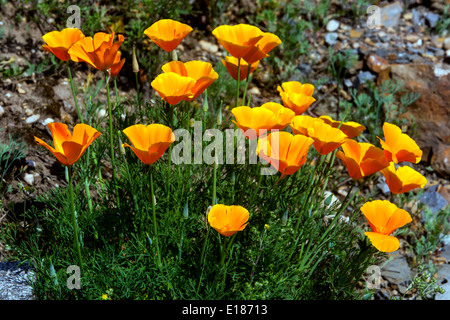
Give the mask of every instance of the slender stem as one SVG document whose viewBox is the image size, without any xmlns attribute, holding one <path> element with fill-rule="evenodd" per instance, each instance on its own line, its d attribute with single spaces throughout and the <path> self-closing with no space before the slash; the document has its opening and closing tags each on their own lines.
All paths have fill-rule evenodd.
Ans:
<svg viewBox="0 0 450 320">
<path fill-rule="evenodd" d="M 216 158 L 214 162 L 213 173 L 213 183 L 212 200 L 212 205 L 214 206 L 217 202 L 216 192 L 217 174 L 217 163 Z"/>
<path fill-rule="evenodd" d="M 69 60 L 67 63 L 68 73 L 70 81 L 72 93 L 78 116 L 82 124 L 84 121 L 81 112 L 79 108 L 77 99 L 73 80 L 69 63 Z"/>
<path fill-rule="evenodd" d="M 152 165 L 150 165 L 149 168 L 150 186 L 151 192 L 150 196 L 150 200 L 152 208 L 152 214 L 154 231 L 154 235 L 156 244 L 157 252 L 158 266 L 161 267 L 161 257 L 159 245 L 159 240 L 157 227 L 156 218 L 156 214 L 154 197 L 153 176 L 152 172 L 153 170 Z"/>
<path fill-rule="evenodd" d="M 234 106 L 238 107 L 239 105 L 239 96 L 240 82 L 240 78 L 241 58 L 238 58 L 238 65 L 237 78 L 237 82 L 236 99 L 236 105 Z"/>
<path fill-rule="evenodd" d="M 77 252 L 78 256 L 79 265 L 80 269 L 83 269 L 82 257 L 81 252 L 79 241 L 78 232 L 78 227 L 76 219 L 75 207 L 74 200 L 73 190 L 72 173 L 71 166 L 66 166 L 66 168 L 68 172 L 67 176 L 69 188 L 69 194 L 71 211 L 73 228 L 74 230 L 74 238 L 75 248 Z"/>
<path fill-rule="evenodd" d="M 113 128 L 112 117 L 112 110 L 110 98 L 109 76 L 105 73 L 106 79 L 107 100 L 108 106 L 109 125 L 110 145 L 110 152 L 112 169 L 113 175 L 113 179 L 116 191 L 117 206 L 120 207 L 119 197 L 116 173 L 115 163 L 114 142 Z"/>
<path fill-rule="evenodd" d="M 247 92 L 247 88 L 249 81 L 250 69 L 250 65 L 248 65 L 248 68 L 247 73 L 245 86 L 244 91 L 242 104 L 244 107 L 246 98 Z M 249 104 L 250 100 L 249 102 L 248 100 L 248 106 Z"/>
</svg>

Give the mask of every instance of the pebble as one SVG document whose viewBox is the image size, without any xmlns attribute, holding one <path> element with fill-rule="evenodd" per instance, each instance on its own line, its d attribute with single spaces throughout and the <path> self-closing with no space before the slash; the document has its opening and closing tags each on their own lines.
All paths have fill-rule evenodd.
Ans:
<svg viewBox="0 0 450 320">
<path fill-rule="evenodd" d="M 353 30 L 350 30 L 349 36 L 352 38 L 360 38 L 362 35 L 364 33 L 355 29 L 351 29 Z"/>
<path fill-rule="evenodd" d="M 25 122 L 28 124 L 30 124 L 36 122 L 40 117 L 40 115 L 36 114 L 37 115 L 33 115 L 27 118 L 26 118 Z"/>
<path fill-rule="evenodd" d="M 32 186 L 33 185 L 35 180 L 34 179 L 34 175 L 30 173 L 26 173 L 23 175 L 23 179 L 28 185 Z"/>
<path fill-rule="evenodd" d="M 332 46 L 336 44 L 338 39 L 338 33 L 334 32 L 330 32 L 325 35 L 325 42 L 330 46 Z"/>
<path fill-rule="evenodd" d="M 4 113 L 5 112 L 3 107 L 0 105 L 0 118 Z"/>
<path fill-rule="evenodd" d="M 329 21 L 326 26 L 326 30 L 329 32 L 333 32 L 337 30 L 338 30 L 340 23 L 336 20 L 333 19 Z"/>
<path fill-rule="evenodd" d="M 448 37 L 443 41 L 443 45 L 445 50 L 449 50 L 450 48 L 450 37 Z"/>
<path fill-rule="evenodd" d="M 45 126 L 46 126 L 50 123 L 54 122 L 54 119 L 50 118 L 46 118 L 43 122 L 42 120 L 42 124 Z"/>
</svg>

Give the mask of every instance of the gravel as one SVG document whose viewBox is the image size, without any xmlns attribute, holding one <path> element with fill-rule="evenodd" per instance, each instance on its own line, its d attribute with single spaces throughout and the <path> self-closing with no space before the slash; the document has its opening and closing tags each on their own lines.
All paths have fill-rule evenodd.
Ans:
<svg viewBox="0 0 450 320">
<path fill-rule="evenodd" d="M 15 262 L 0 262 L 0 300 L 34 300 L 33 292 L 31 284 L 34 278 L 33 266 L 27 263 Z"/>
</svg>

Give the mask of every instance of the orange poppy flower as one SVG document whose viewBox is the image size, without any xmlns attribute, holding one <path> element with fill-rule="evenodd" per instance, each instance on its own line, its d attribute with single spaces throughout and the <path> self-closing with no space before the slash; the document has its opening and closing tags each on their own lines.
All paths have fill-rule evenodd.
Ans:
<svg viewBox="0 0 450 320">
<path fill-rule="evenodd" d="M 151 82 L 151 86 L 155 89 L 163 100 L 172 105 L 177 105 L 180 101 L 192 99 L 195 95 L 191 92 L 197 82 L 194 78 L 189 77 L 180 75 L 174 72 L 167 72 L 159 75 Z"/>
<path fill-rule="evenodd" d="M 124 133 L 134 146 L 131 146 L 126 143 L 121 144 L 124 147 L 130 147 L 139 159 L 145 164 L 151 165 L 158 160 L 175 140 L 175 135 L 169 127 L 161 124 L 152 124 L 148 125 L 138 124 L 129 127 L 123 130 Z"/>
<path fill-rule="evenodd" d="M 399 240 L 395 237 L 391 235 L 394 231 L 412 221 L 411 217 L 407 211 L 400 209 L 394 204 L 385 200 L 375 200 L 364 204 L 360 209 L 366 218 L 371 228 L 372 232 L 365 232 L 365 234 L 369 239 L 374 247 L 383 252 L 393 252 L 400 248 Z"/>
<path fill-rule="evenodd" d="M 67 125 L 62 123 L 52 122 L 47 125 L 53 137 L 54 148 L 49 145 L 39 138 L 34 137 L 37 144 L 44 146 L 64 165 L 69 166 L 76 162 L 80 158 L 87 148 L 101 133 L 88 125 L 84 124 L 77 124 L 73 129 L 73 135 L 69 132 Z"/>
<path fill-rule="evenodd" d="M 221 44 L 229 54 L 238 59 L 243 57 L 250 52 L 250 51 L 256 44 L 262 37 L 263 39 L 264 34 L 259 28 L 246 24 L 239 24 L 233 26 L 225 25 L 219 26 L 212 31 L 212 33 L 216 38 L 219 44 Z"/>
<path fill-rule="evenodd" d="M 314 141 L 314 146 L 318 153 L 322 155 L 328 154 L 336 149 L 344 143 L 348 138 L 340 129 L 334 128 L 330 125 L 324 122 L 322 119 L 299 115 L 294 117 L 290 125 L 294 133 L 299 134 L 305 135 L 312 138 Z"/>
<path fill-rule="evenodd" d="M 258 156 L 265 160 L 275 167 L 282 175 L 290 175 L 294 173 L 305 163 L 307 156 L 309 150 L 314 141 L 313 139 L 303 135 L 292 135 L 291 133 L 284 131 L 280 131 L 278 132 L 273 132 L 259 139 L 258 140 L 257 148 L 256 152 Z"/>
<path fill-rule="evenodd" d="M 295 135 L 296 134 L 308 135 L 307 130 L 307 128 L 312 126 L 312 123 L 317 122 L 315 121 L 324 122 L 321 118 L 316 118 L 311 116 L 305 115 L 296 115 L 298 116 L 294 116 L 292 120 L 291 119 L 290 127 Z"/>
<path fill-rule="evenodd" d="M 194 87 L 190 90 L 193 96 L 192 98 L 186 98 L 185 101 L 191 101 L 197 98 L 208 87 L 216 80 L 218 79 L 218 74 L 213 69 L 211 64 L 207 62 L 199 61 L 191 61 L 184 63 L 180 61 L 172 61 L 165 64 L 162 68 L 163 72 L 173 72 L 185 77 L 189 77 L 196 80 Z"/>
<path fill-rule="evenodd" d="M 279 37 L 271 33 L 267 32 L 263 34 L 263 36 L 250 50 L 243 58 L 248 64 L 252 64 L 264 58 L 269 56 L 268 53 L 276 47 L 282 43 Z"/>
<path fill-rule="evenodd" d="M 285 107 L 282 105 L 278 103 L 272 102 L 268 102 L 261 105 L 261 108 L 265 108 L 268 109 L 274 113 L 276 118 L 276 125 L 271 129 L 276 129 L 281 130 L 288 126 L 291 122 L 294 117 L 295 117 L 295 113 L 290 109 Z"/>
<path fill-rule="evenodd" d="M 66 28 L 60 31 L 53 31 L 45 34 L 42 38 L 46 44 L 42 45 L 43 50 L 53 53 L 59 60 L 66 61 L 70 60 L 70 56 L 68 52 L 71 46 L 78 41 L 85 37 L 81 30 L 74 28 Z"/>
<path fill-rule="evenodd" d="M 238 80 L 238 59 L 234 57 L 230 56 L 226 56 L 225 59 L 221 59 L 222 64 L 227 68 L 228 72 L 234 80 Z M 250 73 L 248 73 L 249 64 L 243 60 L 240 61 L 239 74 L 239 80 L 246 79 L 247 75 L 248 74 L 252 73 L 258 66 L 259 65 L 259 61 L 254 62 L 250 66 Z"/>
<path fill-rule="evenodd" d="M 360 143 L 354 140 L 349 139 L 344 143 L 342 145 L 343 152 L 337 150 L 336 157 L 342 160 L 348 171 L 349 176 L 354 179 L 361 179 L 381 170 L 387 167 L 389 164 L 385 159 L 383 150 L 369 143 Z"/>
<path fill-rule="evenodd" d="M 249 214 L 248 210 L 241 206 L 235 205 L 229 206 L 221 204 L 217 204 L 212 206 L 208 214 L 208 222 L 212 228 L 213 228 L 223 236 L 231 236 L 238 231 L 242 231 L 248 225 Z"/>
<path fill-rule="evenodd" d="M 114 31 L 110 34 L 99 32 L 92 37 L 86 37 L 76 43 L 68 50 L 72 60 L 76 62 L 85 62 L 97 69 L 103 71 L 110 71 L 111 75 L 114 76 L 118 74 L 122 67 L 126 59 L 121 59 L 121 53 L 119 49 L 124 40 L 123 35 L 118 35 L 118 41 L 113 42 L 115 34 Z"/>
<path fill-rule="evenodd" d="M 232 109 L 231 111 L 237 121 L 233 120 L 231 121 L 238 126 L 243 132 L 244 136 L 252 140 L 264 134 L 269 130 L 273 129 L 277 124 L 277 120 L 276 116 L 274 112 L 267 108 L 257 107 L 253 108 L 246 106 L 240 106 Z"/>
<path fill-rule="evenodd" d="M 281 88 L 279 85 L 277 88 L 284 105 L 294 111 L 296 115 L 300 115 L 304 113 L 307 109 L 316 99 L 312 97 L 314 90 L 314 86 L 311 84 L 302 84 L 297 81 L 290 81 L 282 83 Z"/>
<path fill-rule="evenodd" d="M 394 194 L 399 194 L 407 192 L 417 188 L 422 188 L 427 184 L 427 179 L 421 174 L 415 170 L 408 166 L 404 166 L 397 169 L 396 170 L 394 162 L 391 162 L 389 166 L 380 171 L 384 176 L 387 184 L 390 190 Z"/>
<path fill-rule="evenodd" d="M 165 51 L 170 52 L 174 50 L 181 42 L 193 29 L 189 25 L 170 19 L 163 19 L 156 22 L 144 31 L 144 34 L 150 38 L 153 42 Z"/>
<path fill-rule="evenodd" d="M 416 163 L 420 162 L 423 153 L 415 141 L 406 134 L 402 133 L 400 128 L 396 125 L 385 122 L 383 125 L 383 129 L 385 141 L 378 137 L 380 141 L 381 145 L 384 150 L 385 156 L 387 161 L 396 163 L 407 162 Z"/>
<path fill-rule="evenodd" d="M 356 122 L 350 121 L 341 123 L 340 121 L 336 121 L 331 118 L 331 117 L 327 115 L 323 115 L 318 118 L 322 119 L 325 123 L 331 124 L 330 125 L 335 128 L 338 128 L 346 134 L 349 139 L 351 139 L 360 135 L 362 131 L 363 131 L 367 128 L 366 127 Z"/>
</svg>

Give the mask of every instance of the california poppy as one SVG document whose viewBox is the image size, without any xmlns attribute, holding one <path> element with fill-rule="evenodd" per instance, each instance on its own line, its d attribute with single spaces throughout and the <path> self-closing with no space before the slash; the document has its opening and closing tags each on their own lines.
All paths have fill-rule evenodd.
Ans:
<svg viewBox="0 0 450 320">
<path fill-rule="evenodd" d="M 394 162 L 391 162 L 389 166 L 380 171 L 384 176 L 387 184 L 390 190 L 394 194 L 399 194 L 407 192 L 417 188 L 422 188 L 427 184 L 427 179 L 421 174 L 412 168 L 408 166 L 403 166 L 397 169 L 396 168 Z"/>
<path fill-rule="evenodd" d="M 124 134 L 126 135 L 133 145 L 133 147 L 126 143 L 123 143 L 122 147 L 130 147 L 139 159 L 145 164 L 151 165 L 158 160 L 175 140 L 175 135 L 169 127 L 161 124 L 149 124 L 151 125 L 135 124 L 123 130 Z"/>
<path fill-rule="evenodd" d="M 279 37 L 271 33 L 267 32 L 263 34 L 263 36 L 250 50 L 243 58 L 248 64 L 252 64 L 264 58 L 269 56 L 268 53 L 276 47 L 282 43 Z"/>
<path fill-rule="evenodd" d="M 282 130 L 290 124 L 292 120 L 295 116 L 295 114 L 291 109 L 287 108 L 280 104 L 275 102 L 268 102 L 261 105 L 261 108 L 265 108 L 270 110 L 271 111 L 275 114 L 276 122 L 276 124 L 272 129 Z"/>
<path fill-rule="evenodd" d="M 353 121 L 343 122 L 337 121 L 333 120 L 330 116 L 326 115 L 323 115 L 318 118 L 322 119 L 325 123 L 331 124 L 330 125 L 335 128 L 338 128 L 347 135 L 348 138 L 351 139 L 356 137 L 360 135 L 362 131 L 363 131 L 367 128 L 365 126 Z"/>
<path fill-rule="evenodd" d="M 277 123 L 277 119 L 275 113 L 268 108 L 256 107 L 252 108 L 247 106 L 240 106 L 232 109 L 231 111 L 234 116 L 236 120 L 232 120 L 242 131 L 244 135 L 248 138 L 252 140 L 256 138 L 270 130 L 275 127 Z"/>
<path fill-rule="evenodd" d="M 400 246 L 399 240 L 395 237 L 391 235 L 394 231 L 412 221 L 410 214 L 406 211 L 398 208 L 395 204 L 385 200 L 376 200 L 366 203 L 360 208 L 367 220 L 370 226 L 372 231 L 364 233 L 369 239 L 376 249 L 382 252 L 392 252 L 397 250 Z"/>
<path fill-rule="evenodd" d="M 150 38 L 153 42 L 165 51 L 170 52 L 174 50 L 181 42 L 193 29 L 189 25 L 170 19 L 163 19 L 156 22 L 144 31 L 144 34 Z"/>
<path fill-rule="evenodd" d="M 383 125 L 383 129 L 385 141 L 378 137 L 380 141 L 381 145 L 384 150 L 385 156 L 387 161 L 396 163 L 407 162 L 416 163 L 420 162 L 423 153 L 415 141 L 406 134 L 401 132 L 401 128 L 393 124 L 385 122 Z"/>
<path fill-rule="evenodd" d="M 242 231 L 247 225 L 249 217 L 249 213 L 248 210 L 241 206 L 235 205 L 229 206 L 222 204 L 217 204 L 212 206 L 208 214 L 208 222 L 212 228 L 213 228 L 223 236 L 231 236 L 238 231 Z"/>
<path fill-rule="evenodd" d="M 306 161 L 307 155 L 310 148 L 314 141 L 313 139 L 303 135 L 292 135 L 291 133 L 284 131 L 277 132 L 272 132 L 258 140 L 257 148 L 256 152 L 258 156 L 265 160 L 275 167 L 282 175 L 290 175 L 296 172 Z"/>
<path fill-rule="evenodd" d="M 221 60 L 221 61 L 223 65 L 227 68 L 228 72 L 234 80 L 238 80 L 238 68 L 239 70 L 239 79 L 244 79 L 258 67 L 259 63 L 259 61 L 254 62 L 250 66 L 250 72 L 249 69 L 249 64 L 241 59 L 239 69 L 238 66 L 238 59 L 232 56 L 226 56 L 224 61 L 224 59 Z"/>
<path fill-rule="evenodd" d="M 42 38 L 46 44 L 42 45 L 43 50 L 53 53 L 59 60 L 66 61 L 70 60 L 70 56 L 68 52 L 72 45 L 85 37 L 81 30 L 74 28 L 66 28 L 60 31 L 53 31 L 45 34 Z"/>
<path fill-rule="evenodd" d="M 385 159 L 383 150 L 369 143 L 360 143 L 354 140 L 348 139 L 342 146 L 343 151 L 337 151 L 336 157 L 342 160 L 348 171 L 349 176 L 354 179 L 361 179 L 381 170 L 387 167 L 389 164 Z"/>
<path fill-rule="evenodd" d="M 69 50 L 70 58 L 76 62 L 82 61 L 101 71 L 109 71 L 112 76 L 116 76 L 121 69 L 126 59 L 121 59 L 121 53 L 119 49 L 124 40 L 123 35 L 118 35 L 118 41 L 114 42 L 115 33 L 108 34 L 103 32 L 98 32 L 92 37 L 86 37 L 75 43 Z"/>
<path fill-rule="evenodd" d="M 162 66 L 162 70 L 165 72 L 173 72 L 185 77 L 189 77 L 195 79 L 196 82 L 193 88 L 190 89 L 192 94 L 192 98 L 185 98 L 186 101 L 191 101 L 195 99 L 216 80 L 218 79 L 218 74 L 213 69 L 211 64 L 207 62 L 199 61 L 195 60 L 184 63 L 180 61 L 172 61 Z"/>
<path fill-rule="evenodd" d="M 292 120 L 291 119 L 290 127 L 295 135 L 296 134 L 308 135 L 307 130 L 308 127 L 311 127 L 313 122 L 319 121 L 320 122 L 324 122 L 324 120 L 320 118 L 313 117 L 308 115 L 296 115 L 298 116 L 294 116 Z"/>
<path fill-rule="evenodd" d="M 179 75 L 178 73 L 172 72 L 167 72 L 159 75 L 151 82 L 151 86 L 155 89 L 163 100 L 172 105 L 177 105 L 180 101 L 185 100 L 193 99 L 194 95 L 192 91 L 197 82 L 194 78 Z"/>
<path fill-rule="evenodd" d="M 226 25 L 222 25 L 215 28 L 212 33 L 216 38 L 219 44 L 221 44 L 229 54 L 238 59 L 243 57 L 248 54 L 253 47 L 265 34 L 257 27 L 246 24 L 239 24 L 234 26 Z"/>
<path fill-rule="evenodd" d="M 312 95 L 314 91 L 314 86 L 311 84 L 303 84 L 297 81 L 290 81 L 282 83 L 281 88 L 279 85 L 277 88 L 284 105 L 294 111 L 296 115 L 300 115 L 304 113 L 316 99 Z"/>
<path fill-rule="evenodd" d="M 41 145 L 47 148 L 63 165 L 70 166 L 78 160 L 88 147 L 101 133 L 88 125 L 84 124 L 77 124 L 73 129 L 73 136 L 70 132 L 66 124 L 56 122 L 52 122 L 47 125 L 52 134 L 54 147 L 52 147 L 39 138 L 34 137 L 37 144 Z"/>
<path fill-rule="evenodd" d="M 322 120 L 318 118 L 314 118 L 307 116 L 300 115 L 294 117 L 290 125 L 294 132 L 295 133 L 300 133 L 307 136 L 312 138 L 314 141 L 314 146 L 318 153 L 322 155 L 328 154 L 336 149 L 344 143 L 348 138 L 340 129 L 334 128 L 330 125 L 326 123 Z"/>
</svg>

